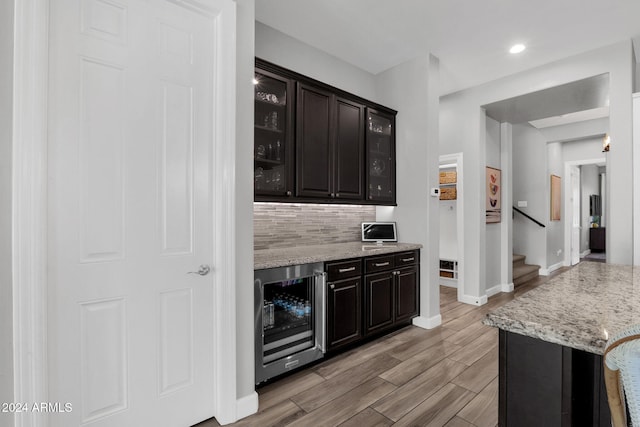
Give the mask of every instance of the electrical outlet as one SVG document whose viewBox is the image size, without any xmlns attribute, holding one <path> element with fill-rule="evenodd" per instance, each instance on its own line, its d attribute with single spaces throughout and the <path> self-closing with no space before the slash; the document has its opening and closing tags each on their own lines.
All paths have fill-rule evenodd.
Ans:
<svg viewBox="0 0 640 427">
<path fill-rule="evenodd" d="M 562 249 L 558 249 L 557 252 L 557 256 L 560 256 L 562 252 Z"/>
<path fill-rule="evenodd" d="M 528 202 L 526 201 L 518 201 L 517 203 L 518 207 L 526 207 L 528 206 Z"/>
</svg>

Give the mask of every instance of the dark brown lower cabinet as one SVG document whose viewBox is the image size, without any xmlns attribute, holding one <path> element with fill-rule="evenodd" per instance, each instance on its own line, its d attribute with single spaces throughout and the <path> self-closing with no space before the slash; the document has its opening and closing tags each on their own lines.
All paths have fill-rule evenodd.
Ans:
<svg viewBox="0 0 640 427">
<path fill-rule="evenodd" d="M 396 293 L 395 316 L 395 323 L 407 322 L 418 314 L 418 271 L 416 267 L 398 269 L 395 279 L 396 281 Z"/>
<path fill-rule="evenodd" d="M 327 326 L 329 327 L 327 333 L 327 345 L 328 349 L 334 349 L 343 345 L 349 344 L 362 338 L 361 325 L 361 278 L 358 277 L 329 283 L 327 297 Z"/>
<path fill-rule="evenodd" d="M 589 247 L 592 252 L 605 252 L 606 246 L 606 228 L 602 227 L 597 228 L 589 228 Z"/>
<path fill-rule="evenodd" d="M 602 356 L 548 342 L 538 339 L 500 330 L 499 341 L 499 426 L 504 427 L 567 427 L 571 426 L 592 427 L 609 427 L 611 423 L 602 368 Z"/>
<path fill-rule="evenodd" d="M 362 330 L 362 258 L 327 263 L 324 268 L 327 273 L 327 288 L 326 293 L 327 305 L 326 310 L 327 350 L 333 350 L 359 340 L 363 337 Z"/>
<path fill-rule="evenodd" d="M 356 343 L 367 336 L 409 323 L 419 313 L 419 250 L 331 262 L 324 265 L 327 273 L 326 306 L 327 350 L 331 351 L 347 345 Z"/>
<path fill-rule="evenodd" d="M 366 311 L 365 328 L 367 335 L 392 326 L 394 323 L 394 293 L 395 275 L 390 272 L 386 272 L 365 276 L 365 303 Z"/>
<path fill-rule="evenodd" d="M 365 336 L 402 324 L 407 323 L 418 314 L 419 300 L 419 287 L 418 270 L 419 255 L 417 251 L 365 258 L 364 301 L 364 309 L 365 315 L 364 332 Z"/>
</svg>

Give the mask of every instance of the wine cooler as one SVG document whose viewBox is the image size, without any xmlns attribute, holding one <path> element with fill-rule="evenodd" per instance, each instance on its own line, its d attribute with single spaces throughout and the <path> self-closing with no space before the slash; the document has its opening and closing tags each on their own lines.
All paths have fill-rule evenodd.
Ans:
<svg viewBox="0 0 640 427">
<path fill-rule="evenodd" d="M 256 360 L 256 384 L 323 357 L 325 350 L 325 277 L 322 263 L 315 263 L 260 270 L 255 271 L 255 338 Z"/>
</svg>

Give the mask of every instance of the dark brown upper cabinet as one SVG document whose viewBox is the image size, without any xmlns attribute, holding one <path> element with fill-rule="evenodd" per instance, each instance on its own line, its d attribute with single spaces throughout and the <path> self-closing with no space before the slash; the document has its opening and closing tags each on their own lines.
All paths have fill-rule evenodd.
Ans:
<svg viewBox="0 0 640 427">
<path fill-rule="evenodd" d="M 334 108 L 335 96 L 331 93 L 312 86 L 299 83 L 297 93 L 296 148 L 296 175 L 297 181 L 296 197 L 311 197 L 326 198 L 331 197 L 333 186 L 332 168 L 333 164 L 333 139 L 331 130 L 334 126 Z"/>
<path fill-rule="evenodd" d="M 367 180 L 368 184 L 367 191 L 367 199 L 370 201 L 395 203 L 395 116 L 381 111 L 369 108 L 367 112 Z"/>
<path fill-rule="evenodd" d="M 300 83 L 297 92 L 298 100 L 297 107 L 296 158 L 297 196 L 349 200 L 364 200 L 364 105 L 336 96 L 330 92 Z"/>
<path fill-rule="evenodd" d="M 342 98 L 336 98 L 336 118 L 334 150 L 335 154 L 334 169 L 334 193 L 336 199 L 344 199 L 363 200 L 365 177 L 364 171 L 365 145 L 365 105 Z"/>
<path fill-rule="evenodd" d="M 342 203 L 395 205 L 395 111 L 265 61 L 256 58 L 256 77 L 255 142 L 255 201 Z"/>
<path fill-rule="evenodd" d="M 256 69 L 254 85 L 255 92 L 254 129 L 254 185 L 255 195 L 280 198 L 292 196 L 294 188 L 293 149 L 293 134 L 294 124 L 292 120 L 293 114 L 294 84 L 293 80 L 262 69 Z"/>
</svg>

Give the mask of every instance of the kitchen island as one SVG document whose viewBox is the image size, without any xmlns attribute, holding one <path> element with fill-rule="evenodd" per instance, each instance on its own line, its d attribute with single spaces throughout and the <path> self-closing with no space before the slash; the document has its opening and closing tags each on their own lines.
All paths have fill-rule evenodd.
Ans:
<svg viewBox="0 0 640 427">
<path fill-rule="evenodd" d="M 592 262 L 583 262 L 487 315 L 483 323 L 500 329 L 499 370 L 499 418 L 501 426 L 610 426 L 610 417 L 602 373 L 602 357 L 608 338 L 629 325 L 640 322 L 640 268 Z"/>
</svg>

